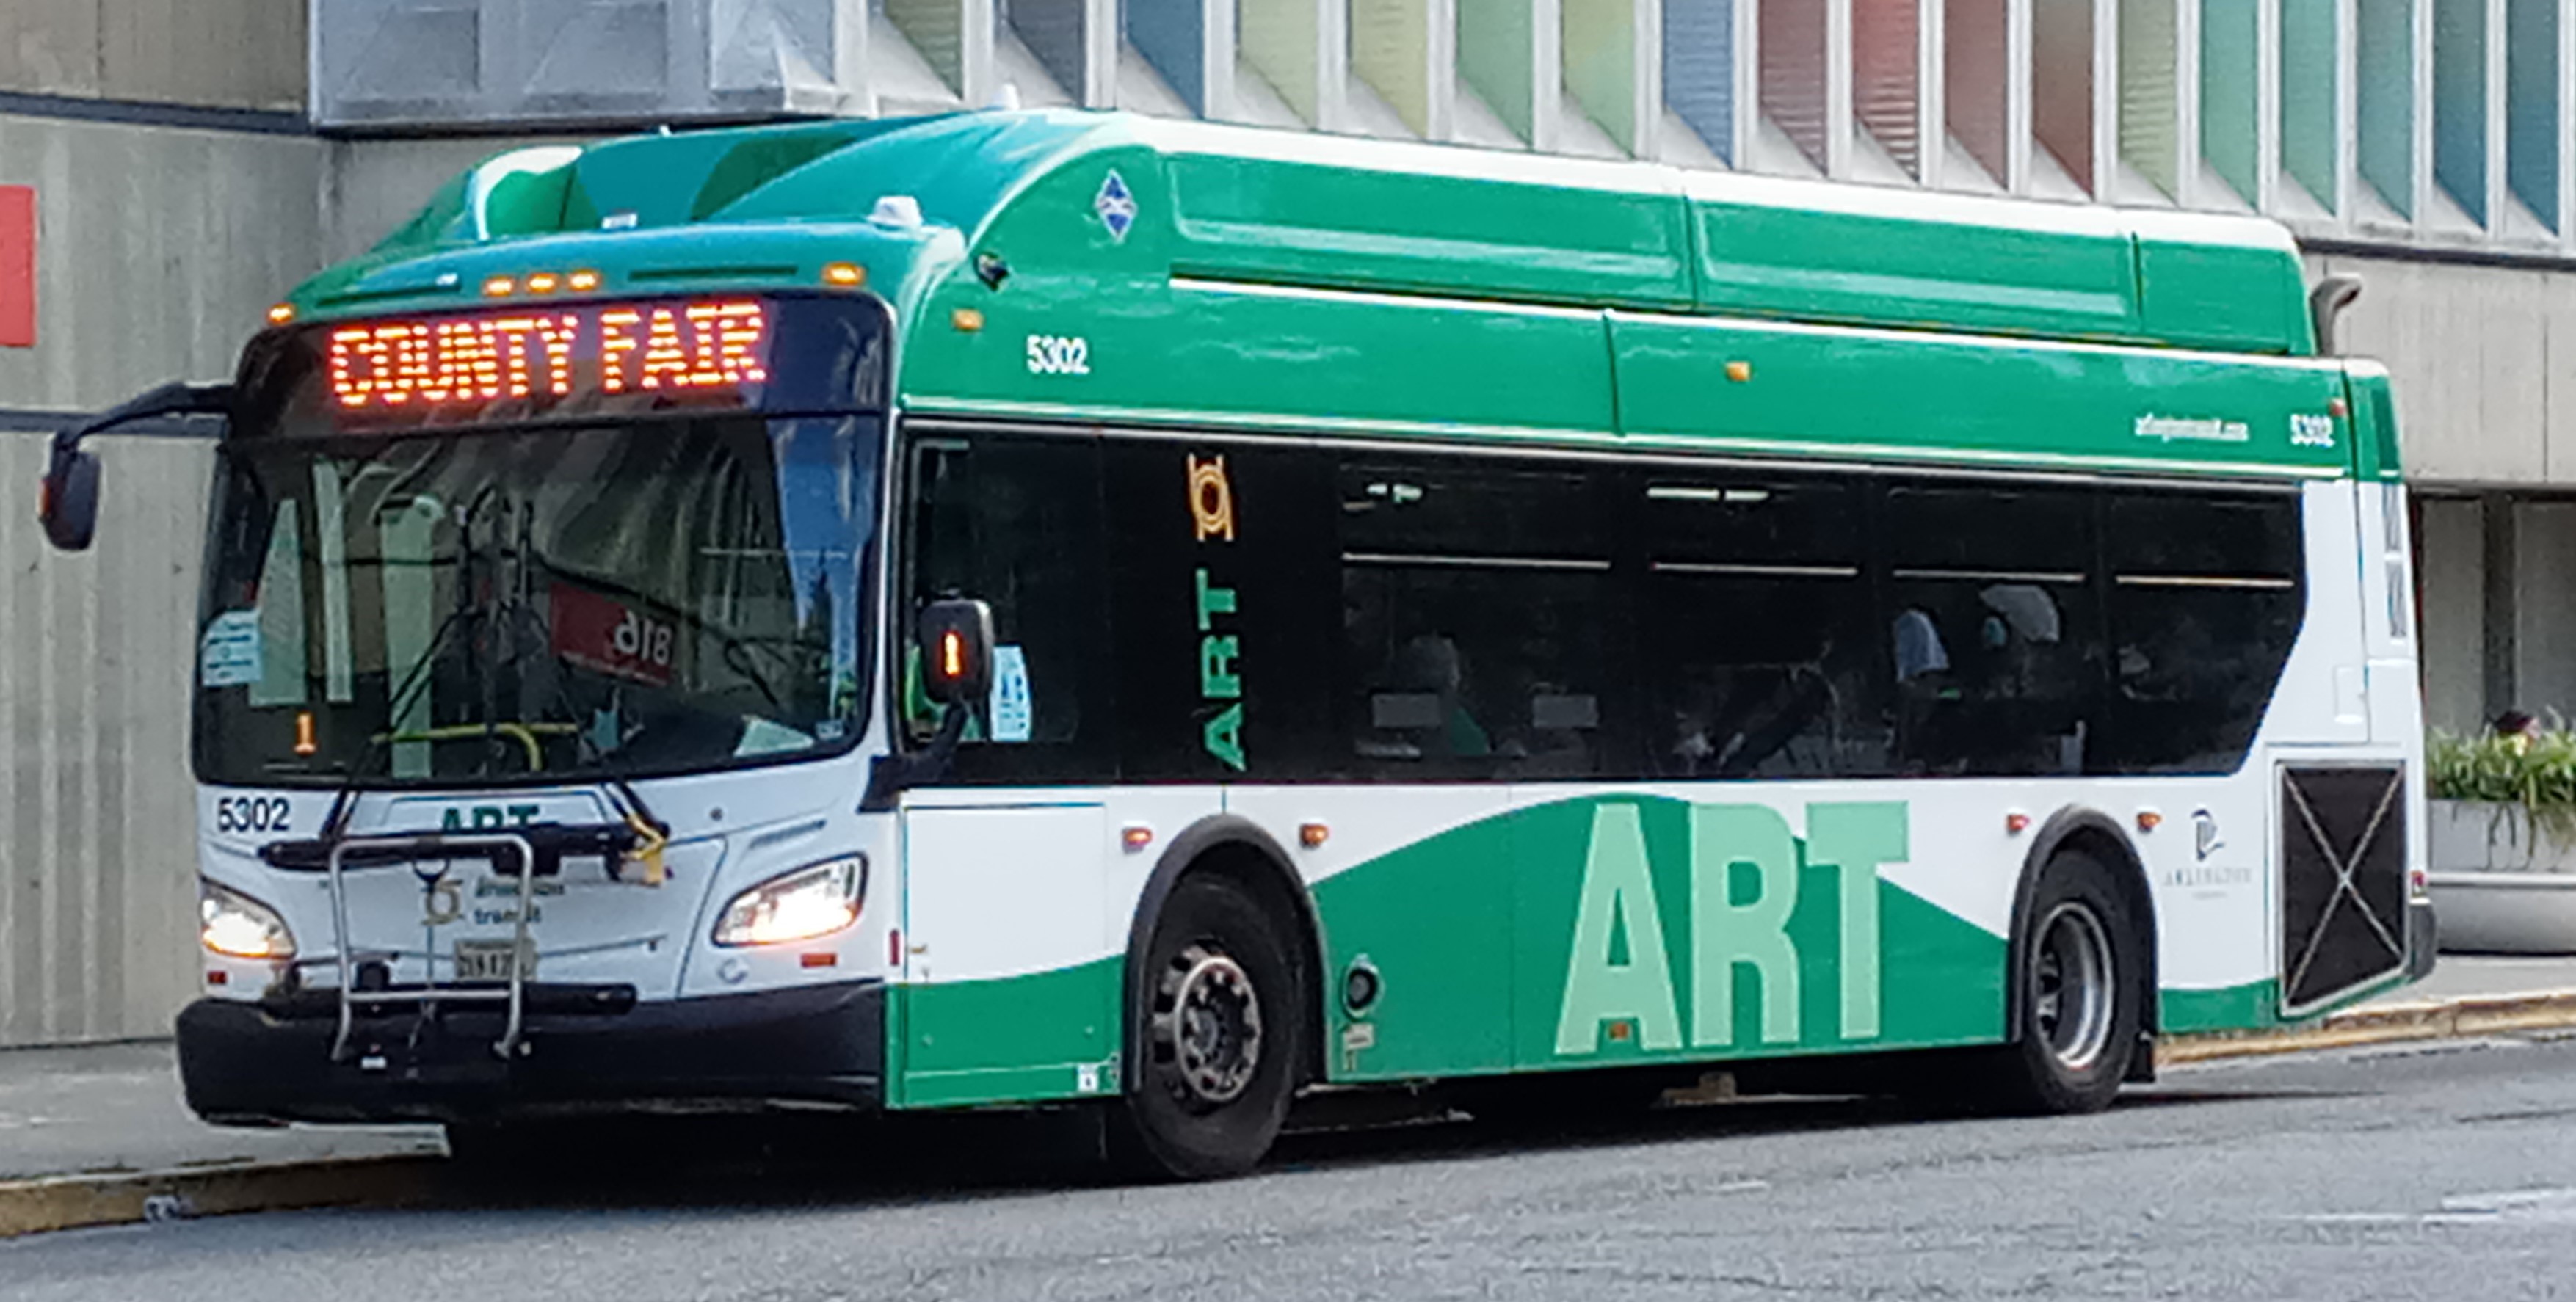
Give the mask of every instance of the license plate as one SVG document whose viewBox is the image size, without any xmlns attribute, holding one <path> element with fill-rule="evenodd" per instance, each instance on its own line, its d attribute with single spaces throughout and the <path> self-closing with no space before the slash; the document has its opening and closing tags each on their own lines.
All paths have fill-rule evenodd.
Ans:
<svg viewBox="0 0 2576 1302">
<path fill-rule="evenodd" d="M 458 940 L 454 945 L 455 979 L 460 982 L 507 982 L 513 977 L 514 957 L 519 960 L 516 965 L 524 979 L 534 980 L 536 956 L 532 945 L 523 952 L 510 940 Z"/>
</svg>

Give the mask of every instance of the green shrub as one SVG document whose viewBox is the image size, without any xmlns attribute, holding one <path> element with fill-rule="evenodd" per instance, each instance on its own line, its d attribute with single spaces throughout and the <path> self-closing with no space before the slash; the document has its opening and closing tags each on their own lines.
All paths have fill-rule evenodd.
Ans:
<svg viewBox="0 0 2576 1302">
<path fill-rule="evenodd" d="M 2551 729 L 2534 738 L 2490 734 L 2466 738 L 2436 731 L 2428 741 L 2428 791 L 2432 798 L 2501 804 L 2527 826 L 2560 843 L 2576 842 L 2576 732 Z"/>
</svg>

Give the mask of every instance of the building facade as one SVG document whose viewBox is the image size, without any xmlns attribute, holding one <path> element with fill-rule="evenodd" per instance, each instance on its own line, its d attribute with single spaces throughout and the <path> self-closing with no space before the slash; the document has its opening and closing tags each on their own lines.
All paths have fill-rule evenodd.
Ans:
<svg viewBox="0 0 2576 1302">
<path fill-rule="evenodd" d="M 2272 215 L 2302 238 L 2314 269 L 2364 280 L 2342 342 L 2393 366 L 2416 489 L 2428 701 L 2435 726 L 2466 731 L 2505 708 L 2576 712 L 2576 0 L 186 0 L 16 0 L 0 10 L 0 504 L 31 502 L 46 428 L 169 377 L 218 377 L 275 296 L 314 268 L 364 249 L 463 165 L 519 143 L 697 123 L 943 111 L 1005 102 L 1113 107 L 1274 127 L 1834 179 L 1849 184 Z M 193 817 L 183 760 L 194 587 L 209 451 L 202 431 L 170 426 L 104 440 L 108 504 L 100 547 L 84 557 L 45 552 L 24 508 L 0 512 L 0 720 L 0 1045 L 158 1035 L 192 985 Z"/>
</svg>

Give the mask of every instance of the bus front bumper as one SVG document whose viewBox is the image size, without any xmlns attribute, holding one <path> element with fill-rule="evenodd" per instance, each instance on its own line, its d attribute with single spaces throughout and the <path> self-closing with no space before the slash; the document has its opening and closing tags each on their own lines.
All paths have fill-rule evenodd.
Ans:
<svg viewBox="0 0 2576 1302">
<path fill-rule="evenodd" d="M 175 1032 L 186 1101 L 194 1112 L 215 1123 L 459 1121 L 555 1110 L 620 1111 L 681 1106 L 754 1109 L 776 1104 L 873 1108 L 883 1100 L 885 986 L 869 981 L 680 1000 L 599 999 L 595 990 L 571 1000 L 532 998 L 520 1055 L 506 1062 L 493 1051 L 504 1030 L 501 1014 L 456 1006 L 426 1019 L 410 1008 L 359 1018 L 344 1062 L 332 1061 L 337 1001 L 319 991 L 291 1001 L 197 1000 L 181 1012 Z"/>
</svg>

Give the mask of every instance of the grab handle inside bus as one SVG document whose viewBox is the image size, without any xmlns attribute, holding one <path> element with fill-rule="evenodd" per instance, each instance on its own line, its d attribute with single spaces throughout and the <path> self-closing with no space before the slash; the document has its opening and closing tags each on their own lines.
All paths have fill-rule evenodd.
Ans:
<svg viewBox="0 0 2576 1302">
<path fill-rule="evenodd" d="M 193 385 L 175 382 L 150 390 L 87 421 L 58 431 L 51 443 L 39 500 L 39 520 L 50 543 L 60 551 L 86 551 L 95 537 L 102 469 L 96 455 L 80 446 L 87 436 L 134 422 L 162 416 L 228 413 L 233 391 L 230 385 Z"/>
</svg>

